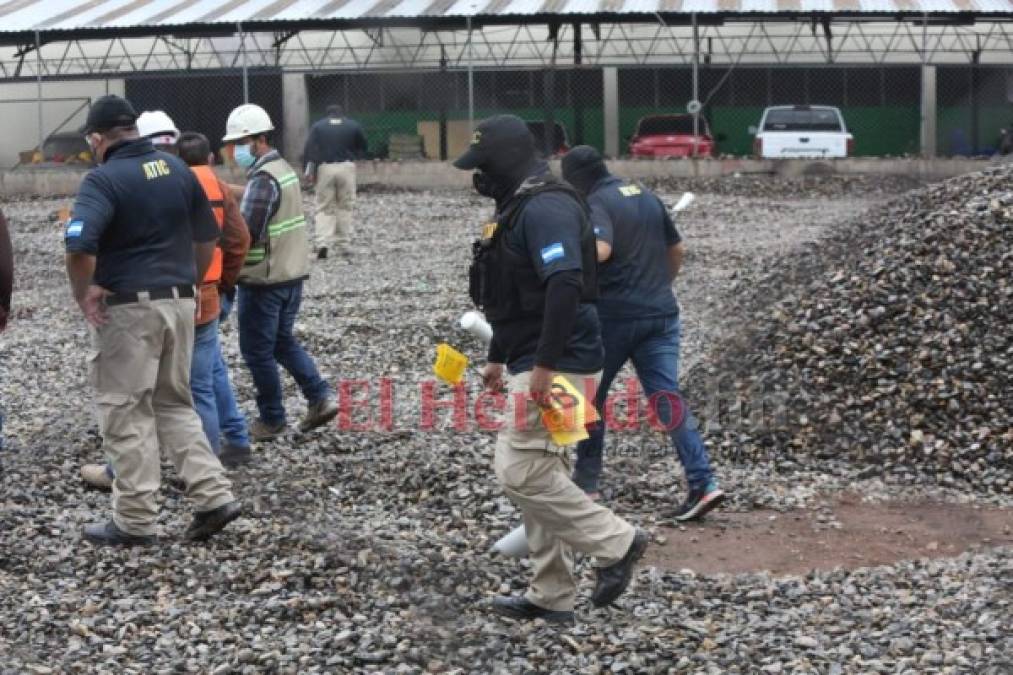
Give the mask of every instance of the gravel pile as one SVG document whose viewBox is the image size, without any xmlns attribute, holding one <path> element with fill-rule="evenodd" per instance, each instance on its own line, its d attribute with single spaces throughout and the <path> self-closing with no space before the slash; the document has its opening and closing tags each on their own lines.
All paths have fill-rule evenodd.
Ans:
<svg viewBox="0 0 1013 675">
<path fill-rule="evenodd" d="M 806 464 L 837 458 L 866 467 L 861 476 L 884 474 L 905 482 L 920 480 L 1009 495 L 1013 492 L 1013 338 L 1009 318 L 1013 309 L 1013 257 L 1009 245 L 1013 232 L 1013 169 L 1007 166 L 954 179 L 913 192 L 878 209 L 831 236 L 759 284 L 749 296 L 755 303 L 743 331 L 716 349 L 713 366 L 694 375 L 694 392 L 703 397 L 718 390 L 727 398 L 756 401 L 759 394 L 779 410 L 762 425 L 738 425 L 725 433 L 722 448 L 741 457 L 777 456 Z M 764 302 L 771 292 L 781 291 L 776 303 Z"/>
<path fill-rule="evenodd" d="M 713 195 L 752 197 L 764 197 L 777 200 L 790 198 L 807 199 L 826 198 L 837 199 L 848 197 L 890 196 L 919 187 L 924 181 L 914 176 L 898 175 L 877 176 L 855 175 L 818 175 L 794 177 L 785 177 L 760 174 L 737 174 L 732 176 L 689 178 L 664 178 L 648 179 L 643 182 L 653 189 L 675 192 L 687 190 Z"/>
<path fill-rule="evenodd" d="M 764 574 L 707 577 L 685 571 L 644 568 L 631 591 L 610 611 L 592 611 L 586 596 L 578 604 L 579 625 L 572 629 L 516 624 L 490 617 L 482 608 L 491 595 L 521 590 L 528 575 L 528 564 L 487 553 L 492 541 L 516 524 L 520 516 L 495 486 L 491 470 L 492 436 L 475 428 L 454 432 L 449 411 L 438 412 L 434 430 L 419 430 L 422 382 L 428 379 L 436 342 L 446 340 L 478 358 L 481 347 L 454 327 L 466 304 L 467 245 L 488 204 L 466 193 L 366 193 L 358 204 L 358 255 L 350 264 L 331 260 L 315 265 L 297 330 L 327 377 L 366 399 L 358 379 L 370 383 L 371 410 L 349 411 L 348 421 L 382 420 L 378 401 L 385 377 L 394 392 L 394 430 L 327 429 L 257 447 L 258 463 L 231 474 L 249 514 L 207 545 L 186 545 L 179 537 L 192 515 L 172 468 L 164 465 L 159 547 L 139 551 L 99 550 L 80 542 L 80 527 L 108 514 L 109 495 L 85 490 L 76 475 L 80 463 L 101 460 L 83 364 L 89 345 L 83 321 L 72 306 L 63 273 L 61 227 L 49 217 L 64 201 L 44 200 L 3 205 L 14 226 L 17 260 L 16 319 L 0 340 L 0 395 L 10 449 L 0 461 L 0 673 L 383 673 L 944 672 L 1000 673 L 1010 654 L 1012 551 L 988 547 L 955 559 L 777 578 Z M 879 201 L 880 193 L 808 197 L 761 193 L 705 195 L 680 224 L 692 250 L 679 290 L 686 324 L 685 361 L 710 363 L 715 350 L 748 321 L 738 304 L 796 252 Z M 707 530 L 662 530 L 656 509 L 681 498 L 680 469 L 656 433 L 616 434 L 609 466 L 618 510 L 659 537 L 689 545 Z M 815 506 L 823 493 L 852 484 L 851 468 L 824 464 L 790 466 L 718 453 L 717 466 L 734 508 Z M 225 350 L 244 411 L 252 417 L 253 392 L 231 325 L 224 329 Z M 872 498 L 898 494 L 899 490 L 875 478 L 860 483 Z M 305 406 L 288 380 L 289 414 L 295 419 Z M 982 495 L 950 487 L 946 498 L 977 501 Z M 585 561 L 580 569 L 583 593 L 590 593 L 592 572 Z M 908 494 L 924 497 L 927 489 L 914 485 Z M 683 185 L 664 196 L 674 202 Z"/>
</svg>

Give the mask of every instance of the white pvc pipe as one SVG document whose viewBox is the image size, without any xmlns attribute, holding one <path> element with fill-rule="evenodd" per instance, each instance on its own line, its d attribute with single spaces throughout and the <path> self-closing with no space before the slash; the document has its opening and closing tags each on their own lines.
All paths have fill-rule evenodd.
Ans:
<svg viewBox="0 0 1013 675">
<path fill-rule="evenodd" d="M 691 192 L 685 192 L 672 210 L 675 212 L 680 212 L 688 208 L 695 200 L 695 194 Z"/>
<path fill-rule="evenodd" d="M 500 553 L 511 557 L 522 558 L 527 556 L 529 552 L 525 526 L 522 524 L 511 531 L 498 540 L 493 546 L 493 550 Z"/>
<path fill-rule="evenodd" d="M 480 312 L 474 311 L 468 311 L 461 316 L 459 323 L 460 327 L 468 331 L 487 344 L 492 341 L 493 331 L 491 325 L 485 321 L 484 317 Z"/>
</svg>

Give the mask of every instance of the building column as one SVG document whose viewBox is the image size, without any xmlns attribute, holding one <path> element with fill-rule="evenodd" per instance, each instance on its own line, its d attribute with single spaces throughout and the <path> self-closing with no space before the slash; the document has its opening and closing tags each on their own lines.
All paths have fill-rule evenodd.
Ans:
<svg viewBox="0 0 1013 675">
<path fill-rule="evenodd" d="M 603 72 L 603 90 L 604 152 L 607 156 L 615 158 L 619 156 L 620 152 L 619 107 L 618 69 L 614 67 L 604 67 Z"/>
<path fill-rule="evenodd" d="M 310 114 L 305 75 L 301 73 L 282 73 L 283 124 L 283 156 L 291 162 L 298 163 L 302 157 L 303 147 L 309 131 Z"/>
<path fill-rule="evenodd" d="M 921 110 L 920 143 L 922 156 L 928 158 L 935 157 L 937 153 L 937 107 L 936 66 L 922 65 L 921 70 Z"/>
</svg>

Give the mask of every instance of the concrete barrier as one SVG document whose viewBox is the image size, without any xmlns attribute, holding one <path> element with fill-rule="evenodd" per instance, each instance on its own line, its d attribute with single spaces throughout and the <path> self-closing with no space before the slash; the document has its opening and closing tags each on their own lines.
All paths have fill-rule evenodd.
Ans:
<svg viewBox="0 0 1013 675">
<path fill-rule="evenodd" d="M 988 159 L 851 158 L 840 160 L 764 160 L 744 158 L 698 160 L 613 160 L 608 163 L 614 173 L 633 179 L 715 177 L 743 174 L 763 174 L 787 177 L 827 174 L 854 175 L 911 175 L 929 180 L 950 177 L 982 169 L 990 164 Z M 433 189 L 466 188 L 471 185 L 471 173 L 454 169 L 450 162 L 422 161 L 368 161 L 357 163 L 358 185 L 410 189 Z M 0 173 L 0 199 L 36 196 L 65 196 L 75 194 L 83 174 L 81 170 L 24 168 Z M 228 182 L 242 183 L 245 179 L 243 172 L 221 166 L 217 171 Z M 559 169 L 557 160 L 552 164 L 557 173 Z"/>
</svg>

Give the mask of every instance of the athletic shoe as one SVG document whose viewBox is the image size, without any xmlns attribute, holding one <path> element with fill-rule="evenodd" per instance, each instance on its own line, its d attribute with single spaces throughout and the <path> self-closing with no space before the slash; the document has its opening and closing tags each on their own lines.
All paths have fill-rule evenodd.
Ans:
<svg viewBox="0 0 1013 675">
<path fill-rule="evenodd" d="M 676 520 L 682 522 L 700 519 L 724 501 L 726 494 L 712 481 L 702 488 L 691 489 L 685 500 L 675 511 L 672 516 Z"/>
</svg>

